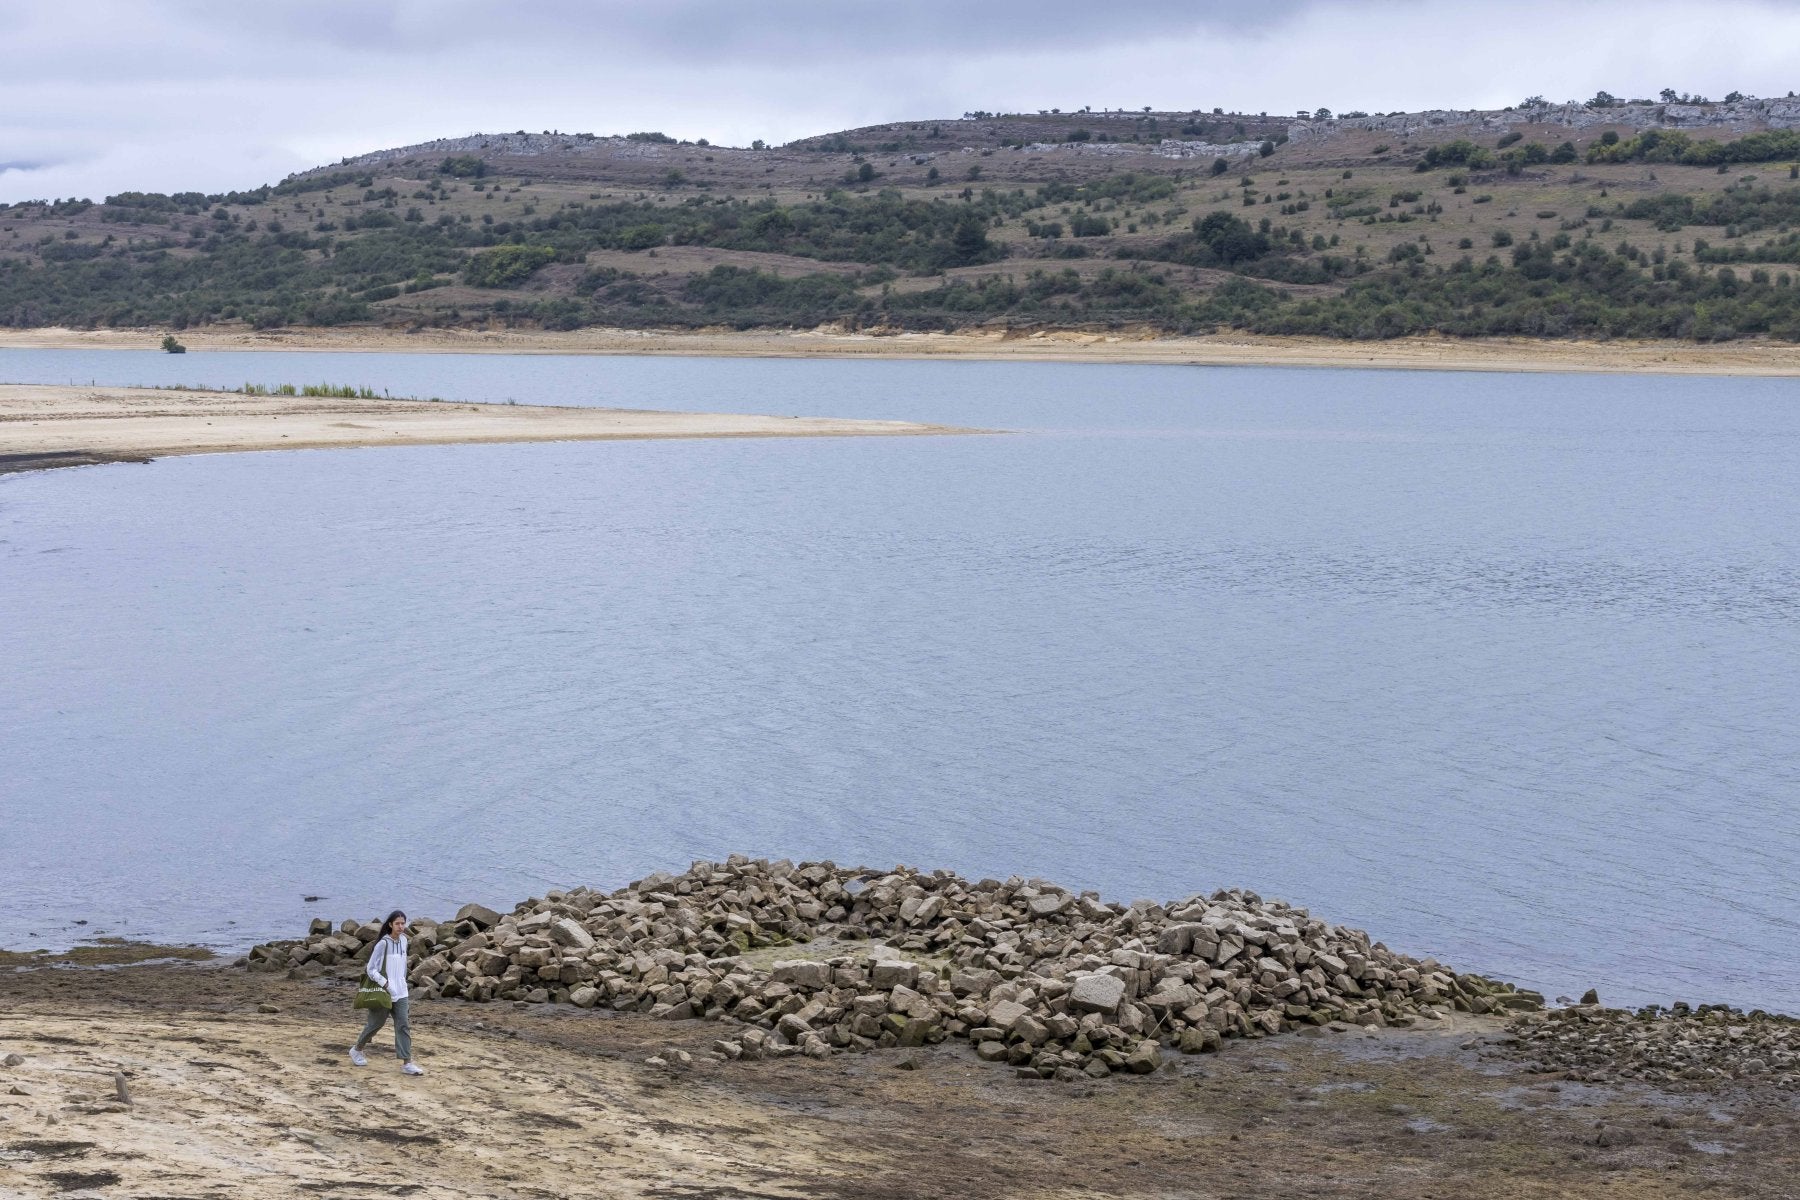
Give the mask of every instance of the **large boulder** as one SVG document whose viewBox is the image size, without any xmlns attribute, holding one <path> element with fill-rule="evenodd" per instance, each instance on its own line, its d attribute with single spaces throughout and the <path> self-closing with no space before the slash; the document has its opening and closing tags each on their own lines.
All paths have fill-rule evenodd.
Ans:
<svg viewBox="0 0 1800 1200">
<path fill-rule="evenodd" d="M 1140 1042 L 1127 1053 L 1123 1064 L 1126 1071 L 1135 1074 L 1148 1074 L 1154 1072 L 1162 1062 L 1160 1048 L 1155 1041 L 1146 1039 Z"/>
<path fill-rule="evenodd" d="M 995 971 L 983 969 L 966 969 L 953 972 L 949 982 L 951 992 L 958 997 L 983 996 L 1001 982 L 1001 976 Z"/>
<path fill-rule="evenodd" d="M 1072 1007 L 1085 1012 L 1111 1013 L 1117 1009 L 1124 998 L 1126 989 L 1123 981 L 1113 976 L 1104 974 L 1089 974 L 1076 979 L 1068 994 L 1068 1003 Z"/>
<path fill-rule="evenodd" d="M 1220 1048 L 1222 1039 L 1219 1031 L 1209 1026 L 1195 1026 L 1182 1031 L 1179 1042 L 1179 1048 L 1183 1053 L 1192 1054 L 1216 1051 Z"/>
<path fill-rule="evenodd" d="M 774 981 L 796 987 L 816 989 L 825 988 L 831 985 L 832 969 L 828 963 L 810 960 L 788 960 L 773 963 L 771 969 L 771 977 Z"/>
<path fill-rule="evenodd" d="M 470 903 L 464 905 L 456 914 L 456 921 L 468 921 L 482 929 L 488 929 L 498 924 L 501 918 L 499 914 L 493 910 L 477 903 Z"/>
<path fill-rule="evenodd" d="M 1154 1011 L 1184 1010 L 1199 1002 L 1202 995 L 1191 985 L 1174 979 L 1164 979 L 1151 995 L 1143 998 L 1142 1002 Z"/>
<path fill-rule="evenodd" d="M 916 985 L 919 973 L 918 964 L 900 959 L 890 959 L 874 962 L 869 969 L 870 984 L 877 990 L 890 991 L 897 987 L 912 987 Z"/>
<path fill-rule="evenodd" d="M 990 1025 L 1004 1030 L 1008 1029 L 1021 1017 L 1029 1014 L 1030 1010 L 1024 1005 L 1012 1000 L 1000 1000 L 989 1006 L 987 1010 L 987 1020 Z"/>
<path fill-rule="evenodd" d="M 595 945 L 595 940 L 582 925 L 570 918 L 564 917 L 552 922 L 548 930 L 549 935 L 558 945 L 581 951 L 592 949 Z"/>
<path fill-rule="evenodd" d="M 889 1007 L 891 1011 L 903 1013 L 912 1017 L 926 1019 L 935 1016 L 936 1010 L 931 1001 L 920 993 L 903 985 L 898 985 L 889 994 Z"/>
</svg>

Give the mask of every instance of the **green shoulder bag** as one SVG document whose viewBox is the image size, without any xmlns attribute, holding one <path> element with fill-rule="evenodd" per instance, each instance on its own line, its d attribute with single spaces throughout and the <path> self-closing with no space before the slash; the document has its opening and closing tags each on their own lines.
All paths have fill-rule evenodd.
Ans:
<svg viewBox="0 0 1800 1200">
<path fill-rule="evenodd" d="M 386 988 L 376 983 L 369 975 L 365 973 L 355 994 L 353 1008 L 358 1010 L 371 1009 L 392 1010 L 393 1000 Z M 377 947 L 384 951 L 386 947 Z"/>
<path fill-rule="evenodd" d="M 353 1009 L 371 1009 L 392 1010 L 393 1000 L 387 990 L 365 975 L 356 991 L 353 1003 Z"/>
</svg>

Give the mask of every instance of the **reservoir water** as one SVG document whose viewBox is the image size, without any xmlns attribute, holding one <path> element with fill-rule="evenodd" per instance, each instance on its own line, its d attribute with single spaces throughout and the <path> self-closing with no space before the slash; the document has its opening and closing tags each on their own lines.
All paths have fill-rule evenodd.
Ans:
<svg viewBox="0 0 1800 1200">
<path fill-rule="evenodd" d="M 556 885 L 608 885 L 729 852 L 1043 877 L 1125 900 L 1246 886 L 1368 930 L 1395 947 L 1568 995 L 1596 984 L 1608 1002 L 1718 1001 L 1800 1010 L 1800 388 L 1780 380 L 1022 364 L 345 354 L 0 351 L 0 382 L 344 383 L 445 398 L 912 419 L 1013 430 L 986 437 L 582 443 L 215 455 L 0 478 L 0 947 L 60 946 L 100 934 L 235 947 L 300 932 L 311 915 L 444 914 L 465 900 L 508 904 Z"/>
</svg>

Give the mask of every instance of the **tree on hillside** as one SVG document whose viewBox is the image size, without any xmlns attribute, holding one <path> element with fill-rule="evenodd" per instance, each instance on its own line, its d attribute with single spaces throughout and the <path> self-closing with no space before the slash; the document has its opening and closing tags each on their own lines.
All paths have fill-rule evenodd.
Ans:
<svg viewBox="0 0 1800 1200">
<path fill-rule="evenodd" d="M 557 255 L 553 248 L 540 245 L 504 244 L 471 256 L 464 268 L 464 278 L 471 286 L 498 288 L 511 286 L 524 280 L 541 267 L 554 260 Z"/>
<path fill-rule="evenodd" d="M 438 169 L 440 174 L 466 178 L 480 178 L 486 175 L 487 169 L 486 163 L 470 154 L 444 158 Z"/>
<path fill-rule="evenodd" d="M 1193 226 L 1196 237 L 1210 248 L 1218 261 L 1227 265 L 1260 258 L 1268 254 L 1272 248 L 1268 237 L 1253 230 L 1248 223 L 1239 218 L 1223 212 L 1214 212 L 1194 221 Z"/>
<path fill-rule="evenodd" d="M 952 265 L 969 265 L 981 262 L 989 254 L 990 244 L 983 222 L 973 214 L 969 214 L 958 223 L 952 238 L 952 249 L 956 262 Z"/>
</svg>

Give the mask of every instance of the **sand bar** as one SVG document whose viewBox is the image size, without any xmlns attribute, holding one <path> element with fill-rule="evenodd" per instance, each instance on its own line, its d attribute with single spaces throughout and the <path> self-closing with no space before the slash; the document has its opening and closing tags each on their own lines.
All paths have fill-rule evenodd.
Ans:
<svg viewBox="0 0 1800 1200">
<path fill-rule="evenodd" d="M 1393 369 L 1769 376 L 1800 377 L 1800 345 L 1748 340 L 1712 344 L 1672 341 L 1410 338 L 1365 342 L 1228 333 L 1188 337 L 1160 336 L 1147 331 L 1093 332 L 846 333 L 827 331 L 651 331 L 596 328 L 562 332 L 528 330 L 319 328 L 256 331 L 245 328 L 213 327 L 181 331 L 180 340 L 193 351 L 236 350 L 663 355 L 668 356 L 1106 362 L 1206 366 L 1275 366 Z M 166 330 L 81 330 L 75 329 L 0 330 L 0 349 L 157 349 Z"/>
<path fill-rule="evenodd" d="M 622 439 L 925 435 L 974 431 L 898 421 L 674 412 L 428 401 L 257 396 L 211 391 L 0 384 L 0 471 L 107 461 L 140 461 L 167 455 L 246 451 L 439 444 Z"/>
</svg>

